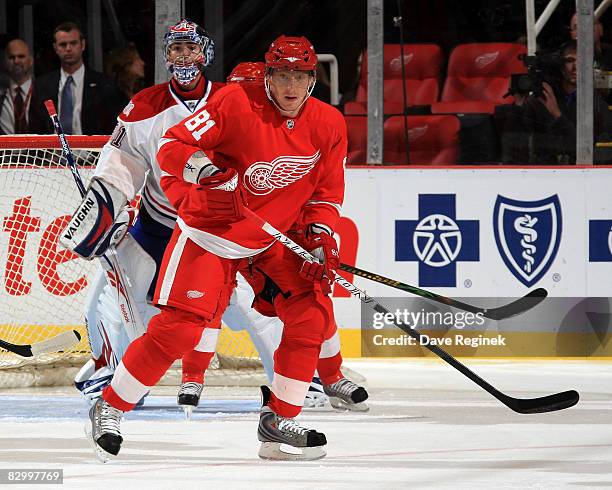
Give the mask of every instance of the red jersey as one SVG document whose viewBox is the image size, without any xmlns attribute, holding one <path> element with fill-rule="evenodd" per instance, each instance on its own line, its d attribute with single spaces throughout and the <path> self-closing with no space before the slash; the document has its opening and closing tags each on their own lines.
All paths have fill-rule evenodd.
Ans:
<svg viewBox="0 0 612 490">
<path fill-rule="evenodd" d="M 161 141 L 158 159 L 161 169 L 171 175 L 162 179 L 162 187 L 177 178 L 183 179 L 187 161 L 198 150 L 203 151 L 218 168 L 235 168 L 240 175 L 240 183 L 247 192 L 248 207 L 279 230 L 285 232 L 300 219 L 305 224 L 320 223 L 334 229 L 339 218 L 344 195 L 344 167 L 347 149 L 346 126 L 341 113 L 331 106 L 311 97 L 307 100 L 296 118 L 284 117 L 269 101 L 262 86 L 229 85 L 218 91 L 204 109 L 170 129 Z M 271 245 L 272 239 L 255 224 L 246 218 L 232 223 L 217 223 L 199 218 L 197 209 L 184 205 L 179 208 L 178 226 L 194 241 L 204 248 L 222 257 L 237 258 L 256 254 Z"/>
</svg>

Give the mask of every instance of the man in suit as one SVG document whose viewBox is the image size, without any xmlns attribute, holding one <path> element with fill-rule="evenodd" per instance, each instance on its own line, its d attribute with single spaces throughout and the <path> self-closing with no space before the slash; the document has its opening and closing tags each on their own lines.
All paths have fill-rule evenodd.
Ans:
<svg viewBox="0 0 612 490">
<path fill-rule="evenodd" d="M 116 117 L 128 102 L 116 86 L 102 74 L 86 67 L 83 62 L 83 53 L 86 47 L 86 41 L 78 25 L 72 22 L 63 22 L 54 29 L 54 49 L 60 60 L 61 68 L 39 77 L 34 84 L 33 98 L 30 108 L 30 132 L 41 134 L 53 133 L 53 127 L 44 106 L 44 100 L 52 99 L 58 108 L 61 123 L 66 134 L 111 134 L 116 122 Z"/>
<path fill-rule="evenodd" d="M 33 58 L 28 44 L 20 39 L 12 39 L 5 48 L 5 63 L 9 79 L 7 84 L 0 86 L 0 134 L 8 135 L 28 133 L 28 109 L 30 105 L 32 90 L 32 76 Z"/>
</svg>

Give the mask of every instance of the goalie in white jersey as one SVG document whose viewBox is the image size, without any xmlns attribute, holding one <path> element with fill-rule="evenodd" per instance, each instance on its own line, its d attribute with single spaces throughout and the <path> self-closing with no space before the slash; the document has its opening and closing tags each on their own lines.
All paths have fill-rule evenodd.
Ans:
<svg viewBox="0 0 612 490">
<path fill-rule="evenodd" d="M 223 84 L 207 80 L 203 70 L 214 62 L 214 43 L 206 31 L 193 22 L 183 20 L 170 28 L 164 38 L 164 50 L 168 69 L 172 74 L 171 81 L 142 90 L 136 94 L 118 118 L 118 123 L 109 142 L 103 148 L 88 193 L 95 192 L 107 196 L 115 223 L 122 220 L 121 211 L 127 202 L 140 193 L 140 208 L 137 220 L 117 245 L 118 258 L 131 283 L 133 295 L 144 325 L 158 310 L 148 302 L 153 292 L 160 262 L 176 221 L 176 210 L 159 186 L 161 172 L 156 160 L 158 141 L 168 129 L 204 106 L 210 98 Z M 87 323 L 93 358 L 81 370 L 74 381 L 77 387 L 87 398 L 96 398 L 109 382 L 131 339 L 124 328 L 114 289 L 100 270 L 90 291 L 86 314 Z M 265 341 L 253 335 L 253 342 L 270 365 L 274 348 L 282 329 L 279 319 L 264 317 L 251 309 L 253 294 L 248 285 L 241 284 L 234 296 L 231 308 L 226 316 L 226 324 L 240 328 L 253 325 L 266 333 Z M 204 374 L 214 353 L 219 330 L 208 330 L 194 350 L 184 357 L 182 383 L 178 399 L 186 407 L 197 406 L 202 389 Z M 104 210 L 92 208 L 90 221 L 101 231 L 93 229 L 96 240 L 87 250 L 77 247 L 76 251 L 87 258 L 102 255 L 115 229 L 111 220 L 103 220 Z M 66 245 L 73 248 L 79 237 L 93 230 L 85 230 Z"/>
</svg>

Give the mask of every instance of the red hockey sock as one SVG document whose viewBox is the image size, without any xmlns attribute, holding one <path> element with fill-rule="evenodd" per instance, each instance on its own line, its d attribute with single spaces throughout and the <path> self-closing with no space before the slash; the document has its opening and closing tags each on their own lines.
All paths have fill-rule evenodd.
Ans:
<svg viewBox="0 0 612 490">
<path fill-rule="evenodd" d="M 327 358 L 321 358 L 318 360 L 317 369 L 319 376 L 323 384 L 329 385 L 334 383 L 344 377 L 341 372 L 340 369 L 342 362 L 342 357 L 340 353 L 335 354 L 337 355 Z"/>
<path fill-rule="evenodd" d="M 205 372 L 208 368 L 214 354 L 213 352 L 207 352 L 191 351 L 184 356 L 182 360 L 182 383 L 190 382 L 194 382 L 202 384 L 204 383 Z"/>
<path fill-rule="evenodd" d="M 292 418 L 297 416 L 300 412 L 302 408 L 301 406 L 296 406 L 279 399 L 274 393 L 271 393 L 270 401 L 269 401 L 268 405 L 271 410 L 278 415 L 282 417 Z"/>
</svg>

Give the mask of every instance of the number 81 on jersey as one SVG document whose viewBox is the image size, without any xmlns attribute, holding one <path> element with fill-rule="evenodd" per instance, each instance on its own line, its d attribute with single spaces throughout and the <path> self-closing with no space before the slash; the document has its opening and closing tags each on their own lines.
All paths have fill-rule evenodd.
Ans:
<svg viewBox="0 0 612 490">
<path fill-rule="evenodd" d="M 202 110 L 204 111 L 199 112 L 192 117 L 186 120 L 184 124 L 188 131 L 190 131 L 193 137 L 197 141 L 199 141 L 204 133 L 210 129 L 211 127 L 215 125 L 215 121 L 210 118 L 210 115 L 207 110 Z"/>
</svg>

